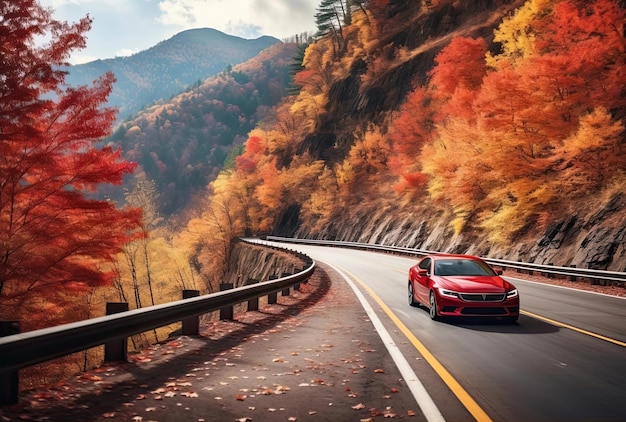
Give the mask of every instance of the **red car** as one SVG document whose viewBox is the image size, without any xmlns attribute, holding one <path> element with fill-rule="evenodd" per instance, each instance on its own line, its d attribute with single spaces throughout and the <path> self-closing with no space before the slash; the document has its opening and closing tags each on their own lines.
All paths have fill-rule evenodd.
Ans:
<svg viewBox="0 0 626 422">
<path fill-rule="evenodd" d="M 516 322 L 519 316 L 519 293 L 515 286 L 501 277 L 502 271 L 497 272 L 486 262 L 478 257 L 467 255 L 441 254 L 432 254 L 424 257 L 414 266 L 409 269 L 408 293 L 409 303 L 412 307 L 422 304 L 429 308 L 429 315 L 434 321 L 444 316 L 456 316 L 460 317 L 481 316 L 499 317 L 511 322 Z"/>
</svg>

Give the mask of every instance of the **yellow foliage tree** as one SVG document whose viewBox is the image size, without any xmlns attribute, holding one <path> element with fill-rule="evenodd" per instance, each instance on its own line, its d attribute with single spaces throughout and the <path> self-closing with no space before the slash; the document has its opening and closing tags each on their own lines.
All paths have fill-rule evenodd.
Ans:
<svg viewBox="0 0 626 422">
<path fill-rule="evenodd" d="M 365 132 L 361 135 L 357 134 L 357 140 L 351 149 L 347 158 L 351 165 L 360 176 L 375 174 L 381 172 L 387 168 L 391 152 L 391 146 L 388 138 L 380 127 L 370 123 Z"/>
<path fill-rule="evenodd" d="M 560 180 L 561 187 L 564 191 L 583 195 L 608 185 L 613 177 L 622 177 L 626 168 L 626 147 L 624 143 L 624 124 L 620 121 L 615 121 L 609 112 L 603 106 L 580 118 L 578 130 L 565 140 L 563 146 L 556 151 L 556 159 L 562 161 L 563 176 Z"/>
<path fill-rule="evenodd" d="M 300 156 L 294 156 L 289 169 L 282 172 L 282 183 L 286 193 L 287 203 L 294 204 L 300 204 L 308 200 L 312 193 L 318 189 L 325 189 L 325 186 L 319 184 L 319 178 L 324 169 L 324 162 L 320 160 L 312 160 L 307 154 Z"/>
<path fill-rule="evenodd" d="M 503 61 L 512 64 L 522 61 L 535 53 L 536 47 L 536 35 L 540 28 L 541 18 L 550 13 L 550 7 L 556 0 L 528 0 L 523 6 L 516 10 L 513 16 L 504 19 L 500 25 L 494 32 L 494 41 L 500 43 L 502 47 L 501 53 L 495 56 L 487 52 L 486 61 L 488 66 L 498 69 Z"/>
<path fill-rule="evenodd" d="M 316 188 L 310 194 L 308 199 L 303 202 L 302 207 L 302 216 L 304 222 L 310 230 L 318 231 L 321 230 L 331 222 L 331 218 L 337 209 L 341 209 L 342 205 L 339 196 L 337 178 L 333 171 L 325 165 L 317 177 Z"/>
</svg>

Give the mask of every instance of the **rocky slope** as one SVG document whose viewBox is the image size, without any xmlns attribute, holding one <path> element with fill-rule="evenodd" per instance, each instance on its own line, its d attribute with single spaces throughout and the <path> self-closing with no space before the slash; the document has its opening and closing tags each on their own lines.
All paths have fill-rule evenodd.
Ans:
<svg viewBox="0 0 626 422">
<path fill-rule="evenodd" d="M 504 246 L 495 247 L 487 240 L 471 232 L 455 235 L 450 223 L 450 215 L 432 210 L 426 203 L 417 214 L 414 206 L 402 206 L 388 201 L 383 205 L 373 203 L 371 207 L 344 214 L 341 219 L 337 219 L 322 232 L 315 232 L 302 227 L 293 233 L 295 237 L 361 242 L 407 247 L 443 252 L 475 254 L 486 257 L 560 266 L 571 266 L 616 271 L 626 271 L 626 215 L 623 211 L 626 207 L 626 195 L 618 193 L 601 203 L 581 204 L 578 214 L 564 214 L 561 220 L 553 224 L 546 231 L 538 231 L 530 228 L 514 242 Z"/>
<path fill-rule="evenodd" d="M 236 241 L 233 245 L 228 266 L 228 271 L 224 279 L 224 283 L 232 283 L 235 287 L 244 286 L 249 279 L 259 281 L 266 281 L 286 275 L 294 274 L 302 270 L 306 263 L 304 257 L 295 255 L 280 249 L 273 249 L 248 243 Z"/>
</svg>

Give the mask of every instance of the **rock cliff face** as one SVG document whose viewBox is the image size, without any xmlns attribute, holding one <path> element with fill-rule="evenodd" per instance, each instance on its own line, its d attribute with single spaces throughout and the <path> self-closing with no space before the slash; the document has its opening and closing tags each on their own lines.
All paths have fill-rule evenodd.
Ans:
<svg viewBox="0 0 626 422">
<path fill-rule="evenodd" d="M 626 194 L 618 193 L 607 199 L 604 203 L 582 204 L 575 214 L 564 213 L 562 219 L 544 230 L 536 230 L 531 227 L 504 246 L 495 247 L 490 241 L 469 228 L 456 236 L 450 224 L 450 215 L 440 211 L 434 211 L 427 206 L 420 207 L 421 212 L 416 212 L 415 204 L 404 207 L 389 202 L 384 206 L 378 204 L 339 216 L 321 232 L 313 231 L 301 226 L 291 235 L 303 238 L 348 241 L 406 247 L 442 252 L 472 254 L 486 257 L 560 266 L 571 266 L 616 271 L 626 271 Z"/>
<path fill-rule="evenodd" d="M 626 271 L 626 215 L 624 211 L 626 207 L 626 194 L 620 193 L 610 198 L 605 204 L 597 204 L 595 211 L 575 216 L 564 216 L 563 220 L 549 228 L 530 248 L 527 257 L 531 262 L 548 263 L 552 262 L 558 265 L 575 265 L 582 268 L 605 269 L 616 271 Z"/>
<path fill-rule="evenodd" d="M 224 283 L 233 283 L 235 287 L 243 286 L 250 278 L 259 281 L 265 281 L 288 274 L 293 274 L 302 270 L 306 264 L 304 260 L 288 252 L 277 249 L 272 249 L 243 242 L 236 242 L 233 247 L 230 258 L 228 267 L 229 269 L 224 279 Z"/>
</svg>

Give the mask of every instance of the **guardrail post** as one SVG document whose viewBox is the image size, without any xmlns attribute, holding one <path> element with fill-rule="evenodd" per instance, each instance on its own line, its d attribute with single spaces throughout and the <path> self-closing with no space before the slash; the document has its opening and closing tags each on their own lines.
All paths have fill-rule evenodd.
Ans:
<svg viewBox="0 0 626 422">
<path fill-rule="evenodd" d="M 577 280 L 577 276 L 573 275 L 571 275 L 568 277 L 569 281 L 576 282 Z M 571 268 L 576 268 L 576 265 L 570 265 Z"/>
<path fill-rule="evenodd" d="M 289 296 L 290 294 L 290 288 L 288 287 L 284 289 L 283 289 L 281 293 L 282 296 Z M 286 277 L 291 274 L 283 273 L 281 274 L 281 278 Z"/>
<path fill-rule="evenodd" d="M 220 309 L 220 320 L 233 320 L 234 318 L 234 308 L 231 304 L 231 306 L 225 307 Z M 233 283 L 221 283 L 220 286 L 220 291 L 224 291 L 226 290 L 233 289 L 234 286 Z"/>
<path fill-rule="evenodd" d="M 309 259 L 305 259 L 305 262 L 301 269 L 301 271 L 303 271 L 310 267 L 313 263 L 313 261 Z M 309 280 L 307 277 L 307 279 L 306 279 L 301 283 L 306 284 L 310 281 Z"/>
<path fill-rule="evenodd" d="M 247 309 L 247 311 L 258 311 L 259 309 L 259 298 L 257 297 L 248 300 Z M 251 278 L 250 278 L 246 281 L 245 285 L 250 285 L 257 284 L 259 281 L 255 279 Z"/>
<path fill-rule="evenodd" d="M 199 335 L 199 324 L 200 316 L 198 315 L 189 317 L 182 319 L 182 329 L 181 331 L 182 335 Z M 182 298 L 186 299 L 194 297 L 198 297 L 200 293 L 198 290 L 182 290 Z"/>
<path fill-rule="evenodd" d="M 268 294 L 268 304 L 275 304 L 277 303 L 277 299 L 278 297 L 277 292 L 273 292 Z M 278 278 L 278 277 L 274 275 L 269 277 L 270 280 L 273 280 Z"/>
<path fill-rule="evenodd" d="M 105 343 L 104 348 L 104 362 L 127 361 L 127 337 L 123 337 L 121 338 L 113 339 Z M 128 303 L 120 302 L 108 302 L 106 305 L 106 315 L 110 315 L 128 311 L 129 307 Z"/>
<path fill-rule="evenodd" d="M 0 372 L 0 406 L 9 405 L 13 405 L 18 403 L 19 385 L 19 370 L 8 370 Z M 20 330 L 18 321 L 0 321 L 0 337 L 4 337 L 16 334 L 19 334 Z"/>
</svg>

